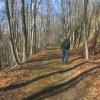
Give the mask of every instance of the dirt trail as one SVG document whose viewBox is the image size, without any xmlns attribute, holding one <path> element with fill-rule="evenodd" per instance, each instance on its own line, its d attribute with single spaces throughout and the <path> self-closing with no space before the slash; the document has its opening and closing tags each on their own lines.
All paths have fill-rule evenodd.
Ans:
<svg viewBox="0 0 100 100">
<path fill-rule="evenodd" d="M 24 99 L 27 100 L 58 100 L 83 100 L 81 99 L 85 96 L 86 88 L 90 86 L 91 84 L 88 80 L 91 76 L 92 75 L 95 73 L 94 78 L 96 74 L 96 76 L 99 81 L 100 77 L 100 73 L 99 75 L 100 69 L 100 54 L 97 53 L 97 55 L 92 57 L 93 61 L 89 62 L 86 62 L 76 51 L 70 54 L 70 63 L 68 64 L 62 64 L 60 60 L 60 51 L 58 47 L 54 46 L 47 48 L 31 58 L 26 64 L 21 65 L 21 67 L 19 68 L 13 69 L 8 71 L 6 70 L 0 72 L 0 80 L 1 78 L 0 85 L 0 100 L 20 100 Z"/>
</svg>

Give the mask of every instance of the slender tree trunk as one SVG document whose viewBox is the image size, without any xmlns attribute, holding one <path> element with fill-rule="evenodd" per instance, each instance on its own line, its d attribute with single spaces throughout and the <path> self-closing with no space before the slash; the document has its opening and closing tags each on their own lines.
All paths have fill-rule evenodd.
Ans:
<svg viewBox="0 0 100 100">
<path fill-rule="evenodd" d="M 89 51 L 88 46 L 87 33 L 87 27 L 86 29 L 87 25 L 87 10 L 88 4 L 88 0 L 84 0 L 84 39 L 85 51 L 85 57 L 88 61 L 89 59 Z"/>
<path fill-rule="evenodd" d="M 30 58 L 33 52 L 33 32 L 32 21 L 33 23 L 32 18 L 33 17 L 32 14 L 33 16 L 32 9 L 32 2 L 33 4 L 32 0 L 31 0 L 30 5 Z"/>
<path fill-rule="evenodd" d="M 16 65 L 18 65 L 19 64 L 16 53 L 14 49 L 14 45 L 12 35 L 12 31 L 10 18 L 10 14 L 9 9 L 8 0 L 6 0 L 5 3 L 6 8 L 6 12 L 8 20 L 9 28 L 10 33 L 10 37 L 11 49 L 13 57 L 15 64 Z"/>
<path fill-rule="evenodd" d="M 66 30 L 65 27 L 66 29 L 65 17 L 65 13 L 64 4 L 64 0 L 61 0 L 61 4 L 62 14 L 62 29 L 63 35 L 66 35 Z"/>
<path fill-rule="evenodd" d="M 37 11 L 37 0 L 34 0 L 34 16 L 33 14 L 34 18 L 34 37 L 33 35 L 34 39 L 34 52 L 37 53 L 37 41 L 36 28 L 36 17 L 37 13 L 36 15 Z"/>
<path fill-rule="evenodd" d="M 28 56 L 27 52 L 28 54 L 27 49 L 27 37 L 28 35 L 26 26 L 25 13 L 25 9 L 24 0 L 21 0 L 21 11 L 22 23 L 22 28 L 24 35 L 24 46 L 23 50 L 24 48 L 23 52 L 25 52 L 24 57 L 25 59 L 23 60 L 27 60 Z"/>
</svg>

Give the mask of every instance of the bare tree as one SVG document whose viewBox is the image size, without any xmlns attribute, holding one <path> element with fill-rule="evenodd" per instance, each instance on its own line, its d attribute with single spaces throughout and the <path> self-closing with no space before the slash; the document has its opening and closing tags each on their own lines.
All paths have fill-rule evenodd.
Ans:
<svg viewBox="0 0 100 100">
<path fill-rule="evenodd" d="M 24 52 L 22 53 L 25 53 L 24 56 L 25 61 L 28 57 L 27 46 L 27 38 L 28 34 L 26 26 L 25 13 L 25 4 L 24 6 L 25 3 L 24 2 L 26 1 L 22 0 L 21 1 L 21 11 L 22 23 L 22 28 L 24 35 L 24 40 L 25 38 L 24 43 Z"/>
<path fill-rule="evenodd" d="M 34 0 L 34 15 L 33 13 L 34 19 L 34 51 L 36 54 L 37 50 L 37 43 L 36 45 L 37 41 L 36 28 L 36 21 L 37 9 L 37 0 Z"/>
<path fill-rule="evenodd" d="M 85 57 L 88 61 L 89 59 L 89 52 L 88 47 L 87 34 L 87 27 L 86 29 L 87 25 L 87 12 L 88 4 L 88 0 L 84 0 L 84 39 L 85 51 Z"/>
<path fill-rule="evenodd" d="M 10 35 L 9 34 L 11 45 L 11 47 L 13 58 L 16 66 L 17 65 L 19 64 L 19 61 L 18 61 L 16 53 L 14 48 L 14 44 L 12 36 L 12 30 L 13 30 L 11 26 L 12 26 L 11 23 L 10 14 L 9 9 L 8 0 L 5 0 L 6 12 L 8 20 L 9 27 Z"/>
</svg>

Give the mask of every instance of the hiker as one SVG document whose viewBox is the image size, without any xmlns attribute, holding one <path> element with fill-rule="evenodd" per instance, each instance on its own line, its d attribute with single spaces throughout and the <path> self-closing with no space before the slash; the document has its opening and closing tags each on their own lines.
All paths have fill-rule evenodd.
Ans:
<svg viewBox="0 0 100 100">
<path fill-rule="evenodd" d="M 68 63 L 68 59 L 70 46 L 70 40 L 66 37 L 64 37 L 60 39 L 60 46 L 62 53 L 62 63 Z"/>
</svg>

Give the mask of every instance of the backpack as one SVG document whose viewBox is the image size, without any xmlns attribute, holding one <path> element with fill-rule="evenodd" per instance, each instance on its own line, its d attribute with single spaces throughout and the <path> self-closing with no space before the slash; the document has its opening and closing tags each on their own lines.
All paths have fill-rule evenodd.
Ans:
<svg viewBox="0 0 100 100">
<path fill-rule="evenodd" d="M 64 45 L 64 38 L 61 38 L 60 41 L 60 47 L 62 48 Z"/>
<path fill-rule="evenodd" d="M 70 47 L 70 41 L 68 39 L 64 39 L 64 38 L 60 40 L 60 47 L 62 48 L 69 49 Z"/>
</svg>

